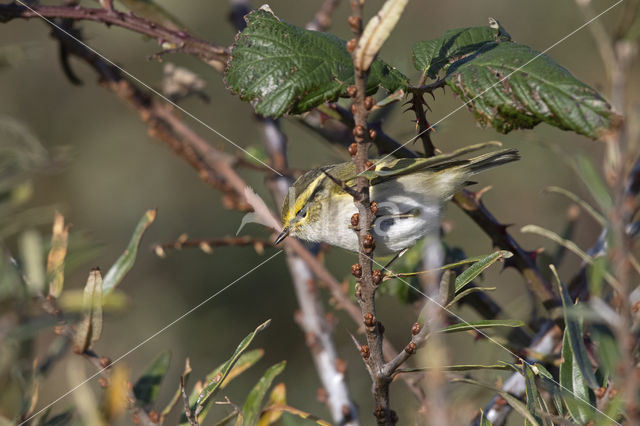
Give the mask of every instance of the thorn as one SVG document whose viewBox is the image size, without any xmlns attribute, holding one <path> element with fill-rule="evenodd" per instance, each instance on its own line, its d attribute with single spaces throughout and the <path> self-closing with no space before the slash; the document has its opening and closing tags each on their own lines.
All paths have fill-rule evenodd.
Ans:
<svg viewBox="0 0 640 426">
<path fill-rule="evenodd" d="M 476 192 L 475 191 L 475 196 L 477 199 L 477 201 L 480 201 L 483 195 L 493 188 L 492 187 L 491 185 L 490 185 L 483 188 Z"/>
<path fill-rule="evenodd" d="M 361 194 L 353 188 L 347 185 L 341 180 L 333 176 L 326 171 L 322 170 L 323 173 L 344 191 L 356 199 L 360 199 L 361 198 Z"/>
<path fill-rule="evenodd" d="M 361 350 L 361 346 L 358 341 L 352 333 L 348 330 L 346 330 L 349 335 L 351 338 L 354 344 L 358 350 L 359 351 Z"/>
</svg>

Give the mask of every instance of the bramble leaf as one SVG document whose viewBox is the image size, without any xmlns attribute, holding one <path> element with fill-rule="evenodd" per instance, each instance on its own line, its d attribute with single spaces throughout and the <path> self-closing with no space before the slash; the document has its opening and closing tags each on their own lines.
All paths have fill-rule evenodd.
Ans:
<svg viewBox="0 0 640 426">
<path fill-rule="evenodd" d="M 225 80 L 230 89 L 243 100 L 252 102 L 257 113 L 265 116 L 278 117 L 286 113 L 298 114 L 306 111 L 326 101 L 332 101 L 346 95 L 346 88 L 353 83 L 354 75 L 352 59 L 345 46 L 345 42 L 331 34 L 307 30 L 281 21 L 268 8 L 264 7 L 245 16 L 247 27 L 238 34 L 232 49 L 231 58 L 225 71 Z M 408 86 L 408 80 L 404 75 L 381 60 L 372 62 L 367 85 L 367 93 L 372 94 L 382 87 L 391 92 Z"/>
<path fill-rule="evenodd" d="M 549 57 L 527 46 L 512 42 L 506 32 L 495 22 L 489 27 L 475 27 L 448 31 L 439 39 L 419 42 L 414 45 L 414 60 L 417 68 L 433 78 L 441 71 L 446 71 L 445 81 L 462 99 L 474 113 L 477 121 L 482 125 L 491 126 L 503 134 L 515 129 L 531 128 L 543 122 L 564 130 L 571 130 L 594 139 L 603 132 L 616 126 L 620 118 L 612 112 L 611 107 L 595 90 L 578 80 L 567 70 L 559 65 Z"/>
</svg>

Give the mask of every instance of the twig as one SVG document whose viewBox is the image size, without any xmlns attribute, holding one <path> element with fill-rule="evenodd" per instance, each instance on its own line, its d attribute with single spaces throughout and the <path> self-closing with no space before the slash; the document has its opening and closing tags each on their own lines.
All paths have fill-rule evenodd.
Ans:
<svg viewBox="0 0 640 426">
<path fill-rule="evenodd" d="M 213 247 L 220 247 L 247 246 L 260 247 L 271 246 L 273 245 L 272 241 L 266 239 L 256 238 L 249 236 L 242 236 L 240 237 L 227 237 L 211 239 L 196 239 L 178 238 L 176 241 L 163 243 L 154 245 L 152 248 L 157 254 L 164 255 L 167 250 L 179 250 L 183 248 L 198 248 L 209 254 Z"/>
<path fill-rule="evenodd" d="M 0 22 L 6 22 L 18 18 L 28 19 L 45 17 L 51 19 L 70 19 L 75 21 L 86 20 L 122 27 L 150 37 L 156 40 L 161 44 L 173 46 L 172 48 L 188 54 L 196 55 L 204 61 L 218 69 L 222 69 L 229 53 L 228 49 L 194 37 L 184 31 L 175 31 L 167 28 L 157 23 L 137 16 L 133 14 L 99 8 L 33 5 L 28 7 L 15 3 L 0 5 Z"/>
<path fill-rule="evenodd" d="M 312 20 L 308 25 L 307 23 L 306 29 L 311 30 L 324 32 L 328 30 L 331 25 L 331 18 L 333 13 L 338 6 L 341 0 L 324 0 L 324 1 L 319 10 L 317 11 Z"/>
<path fill-rule="evenodd" d="M 197 420 L 192 413 L 188 397 L 185 390 L 185 381 L 184 376 L 180 376 L 180 388 L 184 405 L 185 415 L 188 421 L 191 426 L 198 426 Z"/>
<path fill-rule="evenodd" d="M 360 174 L 368 169 L 370 165 L 368 153 L 372 140 L 368 126 L 367 119 L 372 104 L 370 100 L 366 100 L 366 86 L 369 69 L 362 69 L 358 60 L 358 46 L 362 32 L 363 8 L 364 0 L 351 0 L 352 14 L 349 18 L 349 23 L 355 38 L 348 42 L 347 47 L 351 46 L 355 78 L 351 91 L 353 95 L 354 133 L 357 149 L 353 159 L 357 175 L 355 189 L 359 195 L 353 199 L 359 214 L 358 245 L 358 265 L 354 265 L 353 271 L 361 291 L 358 300 L 361 309 L 362 321 L 365 325 L 368 350 L 366 357 L 363 353 L 363 358 L 372 376 L 375 408 L 374 414 L 378 424 L 391 425 L 397 421 L 396 415 L 390 410 L 389 391 L 390 377 L 383 372 L 385 360 L 383 350 L 382 327 L 376 316 L 375 297 L 377 286 L 373 278 L 373 261 L 374 239 L 370 233 L 375 217 L 371 208 L 368 179 Z"/>
</svg>

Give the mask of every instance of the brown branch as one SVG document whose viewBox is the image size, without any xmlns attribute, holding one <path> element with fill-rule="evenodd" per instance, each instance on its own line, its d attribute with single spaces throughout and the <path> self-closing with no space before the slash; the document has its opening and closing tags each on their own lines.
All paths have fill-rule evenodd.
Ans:
<svg viewBox="0 0 640 426">
<path fill-rule="evenodd" d="M 266 246 L 272 246 L 273 242 L 267 239 L 255 238 L 250 236 L 232 237 L 227 237 L 208 239 L 195 239 L 179 238 L 175 241 L 157 244 L 152 247 L 155 253 L 161 256 L 165 255 L 167 250 L 179 250 L 183 248 L 198 248 L 207 253 L 210 253 L 213 247 L 224 247 L 247 246 L 251 246 L 260 249 Z"/>
<path fill-rule="evenodd" d="M 361 351 L 373 382 L 372 390 L 375 406 L 374 414 L 378 424 L 393 425 L 397 420 L 396 415 L 390 410 L 389 393 L 390 377 L 383 372 L 385 361 L 383 350 L 382 325 L 376 318 L 375 295 L 379 281 L 374 284 L 373 271 L 373 252 L 375 244 L 371 231 L 375 217 L 371 208 L 368 179 L 360 174 L 370 167 L 368 152 L 371 145 L 371 137 L 367 121 L 370 108 L 373 104 L 370 98 L 366 100 L 366 86 L 369 69 L 361 69 L 357 59 L 358 43 L 362 34 L 363 8 L 363 0 L 351 0 L 352 14 L 349 18 L 349 23 L 355 37 L 347 43 L 347 49 L 351 51 L 354 65 L 354 85 L 349 89 L 353 95 L 352 108 L 354 115 L 354 135 L 357 148 L 353 160 L 357 174 L 355 190 L 360 194 L 353 199 L 358 211 L 358 264 L 351 268 L 360 290 L 357 298 L 361 309 L 362 321 L 365 325 L 367 344 L 367 351 Z"/>
<path fill-rule="evenodd" d="M 68 19 L 76 21 L 92 21 L 120 27 L 145 35 L 157 40 L 159 44 L 170 45 L 172 50 L 194 55 L 218 69 L 222 69 L 229 53 L 229 49 L 194 37 L 184 31 L 175 31 L 167 28 L 157 23 L 137 16 L 131 13 L 127 13 L 101 8 L 92 8 L 57 6 L 32 5 L 28 7 L 15 3 L 0 5 L 0 22 L 7 22 L 13 19 L 30 19 L 43 17 L 49 19 Z"/>
<path fill-rule="evenodd" d="M 507 260 L 507 266 L 513 266 L 520 272 L 524 279 L 528 289 L 532 291 L 545 307 L 550 311 L 559 304 L 551 288 L 551 284 L 547 281 L 537 267 L 533 254 L 524 250 L 507 231 L 507 226 L 500 223 L 488 210 L 477 194 L 467 190 L 463 190 L 455 195 L 453 200 L 491 239 L 494 245 L 502 249 L 512 252 L 514 256 Z"/>
<path fill-rule="evenodd" d="M 311 30 L 325 32 L 328 30 L 331 25 L 331 20 L 333 13 L 338 6 L 341 0 L 324 0 L 320 8 L 316 13 L 313 18 L 311 22 L 306 25 L 306 29 Z"/>
</svg>

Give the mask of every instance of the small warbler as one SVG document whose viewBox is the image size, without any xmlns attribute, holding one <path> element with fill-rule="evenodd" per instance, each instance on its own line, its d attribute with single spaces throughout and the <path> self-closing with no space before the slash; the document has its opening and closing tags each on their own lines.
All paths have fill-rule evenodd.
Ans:
<svg viewBox="0 0 640 426">
<path fill-rule="evenodd" d="M 442 207 L 455 193 L 465 186 L 473 183 L 468 180 L 479 172 L 520 159 L 516 149 L 505 149 L 492 152 L 469 159 L 459 159 L 460 156 L 492 144 L 482 144 L 461 149 L 452 153 L 426 158 L 383 159 L 375 164 L 375 170 L 366 173 L 370 183 L 370 200 L 376 201 L 377 209 L 371 232 L 375 242 L 375 254 L 381 256 L 391 255 L 412 246 L 421 238 L 439 231 Z M 352 161 L 309 170 L 292 184 L 282 209 L 283 230 L 276 240 L 276 245 L 288 235 L 312 242 L 323 242 L 353 251 L 358 251 L 357 219 L 352 217 L 357 211 L 352 195 L 348 194 L 337 182 L 351 186 L 355 184 L 356 171 Z"/>
</svg>

